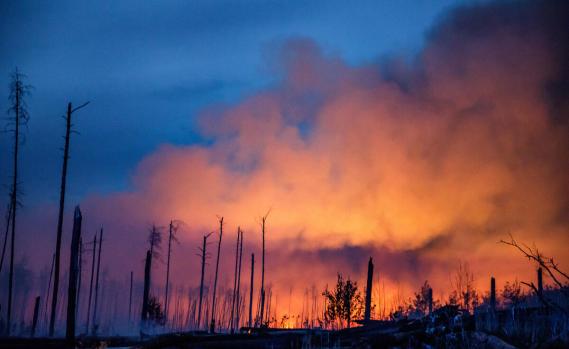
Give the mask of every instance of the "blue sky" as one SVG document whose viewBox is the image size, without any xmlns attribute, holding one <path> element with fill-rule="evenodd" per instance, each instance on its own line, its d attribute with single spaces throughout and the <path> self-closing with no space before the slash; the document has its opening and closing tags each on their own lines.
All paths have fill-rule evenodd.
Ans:
<svg viewBox="0 0 569 349">
<path fill-rule="evenodd" d="M 287 39 L 300 37 L 313 39 L 328 53 L 339 55 L 353 65 L 374 62 L 386 55 L 410 56 L 421 48 L 425 35 L 436 20 L 461 1 L 300 1 L 1 1 L 0 6 L 0 75 L 5 82 L 0 93 L 0 109 L 7 110 L 9 73 L 17 66 L 28 76 L 28 82 L 34 86 L 33 95 L 28 101 L 31 116 L 21 157 L 21 170 L 25 205 L 57 201 L 64 127 L 62 116 L 68 100 L 76 104 L 91 100 L 90 105 L 77 114 L 75 124 L 80 134 L 73 137 L 70 167 L 69 198 L 77 202 L 86 194 L 128 190 L 130 177 L 139 161 L 163 143 L 188 144 L 201 142 L 194 118 L 201 108 L 218 103 L 233 103 L 261 88 L 271 85 L 278 78 L 271 66 L 274 48 Z M 0 134 L 0 182 L 6 196 L 9 170 L 10 140 L 8 134 Z"/>
</svg>

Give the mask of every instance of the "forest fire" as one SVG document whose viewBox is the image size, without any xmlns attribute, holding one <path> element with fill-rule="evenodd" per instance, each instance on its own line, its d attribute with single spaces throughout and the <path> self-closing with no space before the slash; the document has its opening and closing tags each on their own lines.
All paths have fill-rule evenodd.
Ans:
<svg viewBox="0 0 569 349">
<path fill-rule="evenodd" d="M 128 188 L 99 193 L 89 191 L 64 203 L 68 152 L 70 165 L 81 161 L 71 120 L 98 103 L 69 104 L 59 216 L 55 201 L 36 204 L 20 213 L 17 169 L 14 173 L 7 215 L 5 241 L 11 241 L 1 259 L 1 327 L 12 336 L 62 336 L 65 328 L 68 339 L 139 335 L 142 340 L 169 333 L 255 335 L 262 329 L 337 331 L 355 327 L 393 336 L 414 326 L 430 336 L 460 328 L 496 336 L 496 328 L 516 322 L 505 311 L 518 307 L 525 325 L 537 326 L 532 314 L 550 311 L 564 319 L 565 327 L 555 327 L 560 341 L 567 340 L 567 309 L 569 221 L 569 117 L 567 4 L 559 0 L 462 6 L 448 12 L 431 29 L 423 46 L 411 57 L 390 56 L 379 63 L 354 63 L 308 39 L 291 39 L 271 47 L 271 65 L 279 80 L 227 104 L 209 103 L 194 121 L 198 142 L 164 141 L 135 166 Z M 20 99 L 30 100 L 43 92 L 39 87 L 32 96 L 11 87 L 11 120 L 18 126 Z M 19 127 L 9 129 L 16 136 L 15 167 L 18 163 Z M 26 84 L 34 78 L 14 74 Z"/>
</svg>

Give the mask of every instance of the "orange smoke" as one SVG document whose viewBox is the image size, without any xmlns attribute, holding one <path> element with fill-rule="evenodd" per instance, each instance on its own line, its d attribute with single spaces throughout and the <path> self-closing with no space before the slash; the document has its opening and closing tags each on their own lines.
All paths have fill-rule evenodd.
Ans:
<svg viewBox="0 0 569 349">
<path fill-rule="evenodd" d="M 449 285 L 449 274 L 459 259 L 467 260 L 479 278 L 479 286 L 484 290 L 491 273 L 504 280 L 532 276 L 532 267 L 513 251 L 495 242 L 511 233 L 522 241 L 533 242 L 567 266 L 569 259 L 565 247 L 569 241 L 569 162 L 568 111 L 548 87 L 563 78 L 565 51 L 550 33 L 560 14 L 552 14 L 547 4 L 525 3 L 504 22 L 511 9 L 509 4 L 489 5 L 455 11 L 432 31 L 425 47 L 412 64 L 394 57 L 381 65 L 349 66 L 340 57 L 324 55 L 310 40 L 293 40 L 283 45 L 280 64 L 284 77 L 278 85 L 260 92 L 232 106 L 205 111 L 201 117 L 203 135 L 212 143 L 208 146 L 163 146 L 143 161 L 135 172 L 133 191 L 87 200 L 86 207 L 111 229 L 120 230 L 125 244 L 137 239 L 143 242 L 145 231 L 135 224 L 180 219 L 187 223 L 180 248 L 187 257 L 174 269 L 179 278 L 194 284 L 197 279 L 186 267 L 198 263 L 192 252 L 201 234 L 216 229 L 216 215 L 223 215 L 227 222 L 226 272 L 222 279 L 229 285 L 234 234 L 238 224 L 245 230 L 246 256 L 255 250 L 259 257 L 260 233 L 259 218 L 269 210 L 267 277 L 285 306 L 291 285 L 300 293 L 315 283 L 320 291 L 326 283 L 333 283 L 337 271 L 362 279 L 367 258 L 374 255 L 381 280 L 384 276 L 394 293 L 398 283 L 407 290 L 416 289 L 427 278 L 444 294 Z M 142 248 L 132 256 L 143 256 Z"/>
</svg>

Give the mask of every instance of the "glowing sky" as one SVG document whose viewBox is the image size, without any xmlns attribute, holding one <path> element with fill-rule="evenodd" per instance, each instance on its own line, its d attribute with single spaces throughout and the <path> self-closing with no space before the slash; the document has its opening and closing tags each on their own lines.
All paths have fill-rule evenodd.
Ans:
<svg viewBox="0 0 569 349">
<path fill-rule="evenodd" d="M 227 225 L 226 255 L 230 257 L 237 225 L 245 229 L 246 253 L 259 252 L 259 218 L 271 208 L 268 224 L 269 280 L 283 295 L 291 285 L 299 289 L 332 282 L 338 270 L 361 279 L 368 256 L 374 256 L 380 276 L 394 287 L 413 289 L 429 278 L 440 296 L 449 286 L 449 275 L 460 260 L 470 262 L 484 291 L 490 274 L 502 280 L 533 276 L 533 268 L 506 246 L 495 244 L 510 233 L 568 264 L 569 216 L 568 58 L 567 5 L 562 2 L 522 2 L 473 5 L 442 13 L 443 5 L 402 3 L 394 8 L 383 2 L 370 17 L 369 4 L 341 11 L 338 3 L 319 9 L 295 4 L 270 7 L 197 6 L 187 13 L 168 7 L 153 15 L 148 8 L 108 7 L 104 21 L 88 16 L 78 33 L 68 34 L 63 45 L 50 35 L 44 41 L 72 52 L 73 61 L 54 48 L 22 43 L 27 57 L 21 65 L 36 86 L 37 104 L 31 104 L 29 158 L 24 183 L 33 189 L 26 201 L 39 197 L 26 212 L 21 240 L 31 255 L 39 239 L 49 244 L 55 231 L 53 204 L 59 152 L 40 157 L 37 147 L 55 144 L 61 125 L 41 119 L 55 119 L 69 96 L 75 101 L 93 100 L 77 122 L 82 135 L 73 139 L 70 205 L 81 203 L 88 233 L 103 223 L 109 231 L 109 259 L 123 261 L 113 268 L 118 274 L 141 269 L 146 230 L 153 221 L 165 226 L 171 218 L 184 220 L 178 261 L 174 267 L 175 282 L 196 284 L 198 264 L 194 253 L 202 234 L 216 229 L 216 215 L 224 215 Z M 61 59 L 70 65 L 45 67 L 38 77 L 38 66 Z M 22 55 L 2 59 L 2 67 L 11 67 Z M 38 252 L 32 259 L 48 261 L 50 250 Z M 65 23 L 57 22 L 54 31 L 67 33 Z M 44 8 L 45 21 L 59 18 Z M 32 131 L 34 122 L 51 126 Z M 221 276 L 222 284 L 230 283 L 227 272 Z M 221 263 L 230 271 L 231 257 Z M 101 42 L 95 47 L 87 45 L 84 40 Z M 38 58 L 47 48 L 49 60 Z M 58 81 L 51 90 L 45 82 Z M 74 18 L 88 15 L 81 9 Z"/>
</svg>

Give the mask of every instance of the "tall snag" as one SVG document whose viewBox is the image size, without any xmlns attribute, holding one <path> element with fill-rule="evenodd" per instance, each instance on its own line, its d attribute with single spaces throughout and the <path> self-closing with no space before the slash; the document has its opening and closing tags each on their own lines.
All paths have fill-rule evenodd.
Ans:
<svg viewBox="0 0 569 349">
<path fill-rule="evenodd" d="M 265 277 L 265 228 L 266 220 L 270 212 L 269 210 L 266 215 L 262 217 L 262 259 L 261 280 L 260 303 L 260 317 L 261 325 L 263 325 L 264 314 L 265 300 L 264 275 Z"/>
<path fill-rule="evenodd" d="M 175 225 L 173 221 L 170 221 L 169 228 L 168 246 L 167 259 L 166 281 L 165 290 L 164 316 L 167 322 L 168 317 L 169 301 L 169 278 L 170 272 L 171 250 L 172 241 L 173 241 L 179 244 L 179 242 L 175 234 L 178 228 L 177 224 Z"/>
<path fill-rule="evenodd" d="M 151 268 L 152 254 L 149 249 L 146 254 L 145 266 L 144 273 L 144 281 L 143 298 L 141 318 L 141 330 L 144 328 L 148 319 L 149 303 L 150 282 L 151 272 Z"/>
<path fill-rule="evenodd" d="M 15 244 L 16 220 L 16 215 L 17 207 L 19 203 L 18 198 L 18 161 L 20 141 L 20 127 L 26 125 L 29 119 L 24 97 L 29 94 L 31 87 L 24 84 L 23 79 L 26 77 L 16 69 L 11 75 L 10 92 L 9 98 L 11 105 L 8 111 L 9 114 L 14 114 L 14 118 L 9 118 L 9 131 L 13 132 L 14 138 L 13 169 L 12 186 L 10 195 L 11 223 L 9 275 L 8 296 L 8 302 L 6 332 L 10 336 L 11 325 L 12 305 L 14 282 L 14 266 Z"/>
<path fill-rule="evenodd" d="M 68 302 L 67 307 L 66 335 L 66 339 L 69 344 L 74 344 L 75 334 L 75 330 L 77 290 L 79 267 L 79 256 L 81 232 L 82 215 L 79 206 L 76 206 L 74 213 L 74 220 L 70 254 L 68 290 L 67 298 Z"/>
<path fill-rule="evenodd" d="M 95 297 L 94 302 L 92 322 L 93 322 L 92 326 L 92 334 L 95 335 L 98 327 L 98 325 L 96 322 L 97 316 L 96 318 L 98 301 L 99 285 L 99 279 L 101 259 L 102 244 L 103 240 L 102 238 L 103 234 L 103 228 L 100 229 L 99 245 L 97 261 L 96 275 L 95 280 Z"/>
<path fill-rule="evenodd" d="M 90 279 L 89 292 L 87 310 L 87 317 L 86 322 L 85 333 L 88 334 L 89 332 L 90 319 L 92 299 L 93 287 L 94 276 L 95 270 L 96 255 L 97 243 L 97 235 L 95 232 L 93 240 L 92 258 L 91 269 Z"/>
<path fill-rule="evenodd" d="M 239 254 L 239 250 L 241 235 L 240 229 L 238 226 L 237 235 L 236 252 L 235 259 L 234 280 L 234 284 L 232 292 L 232 301 L 230 317 L 230 330 L 233 334 L 234 324 L 235 301 L 236 299 L 237 278 L 238 266 Z"/>
<path fill-rule="evenodd" d="M 239 262 L 237 280 L 237 299 L 236 316 L 236 320 L 235 324 L 237 328 L 239 328 L 240 316 L 240 299 L 241 299 L 240 295 L 241 271 L 242 260 L 243 240 L 243 231 L 241 231 L 241 235 L 239 251 Z"/>
<path fill-rule="evenodd" d="M 206 247 L 207 249 L 207 239 L 212 233 L 203 236 L 203 245 L 199 250 L 201 253 L 197 255 L 201 258 L 201 272 L 200 285 L 199 300 L 198 317 L 197 324 L 198 330 L 201 326 L 202 302 L 203 296 L 204 279 L 205 267 L 206 260 L 207 254 Z"/>
<path fill-rule="evenodd" d="M 254 280 L 254 272 L 255 256 L 253 252 L 251 255 L 251 267 L 250 288 L 249 306 L 249 310 L 248 327 L 252 327 L 252 312 L 253 300 Z"/>
<path fill-rule="evenodd" d="M 62 233 L 64 209 L 66 185 L 67 171 L 69 155 L 70 139 L 70 135 L 72 132 L 72 127 L 71 118 L 73 113 L 89 104 L 89 101 L 75 108 L 72 108 L 72 104 L 68 102 L 66 117 L 65 116 L 66 124 L 66 130 L 64 147 L 64 151 L 61 182 L 58 220 L 56 240 L 55 258 L 54 281 L 52 300 L 51 314 L 49 330 L 49 335 L 54 336 L 56 313 L 59 283 L 60 265 L 60 256 Z"/>
<path fill-rule="evenodd" d="M 219 221 L 219 237 L 217 250 L 216 267 L 215 272 L 213 292 L 211 317 L 210 332 L 213 333 L 215 332 L 215 316 L 216 294 L 218 274 L 219 267 L 220 253 L 220 248 L 222 239 L 223 229 L 223 217 L 221 217 Z"/>
</svg>

